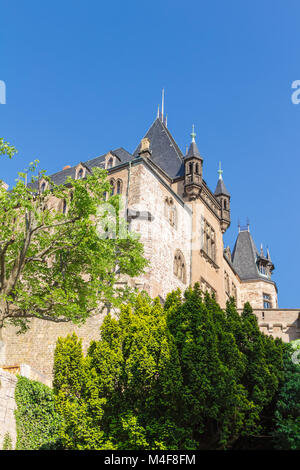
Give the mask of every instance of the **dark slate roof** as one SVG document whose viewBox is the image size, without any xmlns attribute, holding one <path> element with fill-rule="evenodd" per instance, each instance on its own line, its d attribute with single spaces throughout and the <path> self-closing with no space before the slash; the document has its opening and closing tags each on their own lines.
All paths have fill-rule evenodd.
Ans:
<svg viewBox="0 0 300 470">
<path fill-rule="evenodd" d="M 191 142 L 190 146 L 189 147 L 188 153 L 186 154 L 184 158 L 195 157 L 202 159 L 198 148 L 196 142 Z"/>
<path fill-rule="evenodd" d="M 214 194 L 215 196 L 222 195 L 231 196 L 226 188 L 226 187 L 222 178 L 219 178 L 218 181 L 216 189 Z"/>
<path fill-rule="evenodd" d="M 232 254 L 232 263 L 234 268 L 238 274 L 241 280 L 269 280 L 263 275 L 259 272 L 256 262 L 257 258 L 260 256 L 251 235 L 249 231 L 241 231 L 238 235 Z"/>
<path fill-rule="evenodd" d="M 152 125 L 144 137 L 149 139 L 150 143 L 150 148 L 152 152 L 150 159 L 166 173 L 172 178 L 180 177 L 184 175 L 183 155 L 171 134 L 160 118 L 157 118 Z M 139 155 L 140 143 L 133 154 L 135 157 Z"/>
<path fill-rule="evenodd" d="M 50 176 L 51 180 L 57 185 L 64 184 L 68 176 L 72 176 L 70 177 L 75 178 L 76 168 L 78 164 L 77 164 L 71 168 L 67 168 L 51 175 Z M 104 168 L 105 164 L 105 157 L 108 152 L 105 154 L 89 160 L 85 162 L 80 162 L 89 170 L 96 167 Z M 129 161 L 134 157 L 129 153 L 125 149 L 121 147 L 109 152 L 117 157 L 120 163 L 124 163 Z M 37 185 L 33 184 L 32 186 L 34 187 Z"/>
</svg>

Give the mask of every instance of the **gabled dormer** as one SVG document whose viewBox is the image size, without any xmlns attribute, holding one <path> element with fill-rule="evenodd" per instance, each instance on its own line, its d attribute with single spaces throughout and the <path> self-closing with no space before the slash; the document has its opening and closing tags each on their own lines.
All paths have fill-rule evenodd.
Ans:
<svg viewBox="0 0 300 470">
<path fill-rule="evenodd" d="M 90 173 L 90 171 L 86 165 L 81 162 L 75 167 L 75 179 L 84 179 L 86 176 L 89 171 Z"/>
</svg>

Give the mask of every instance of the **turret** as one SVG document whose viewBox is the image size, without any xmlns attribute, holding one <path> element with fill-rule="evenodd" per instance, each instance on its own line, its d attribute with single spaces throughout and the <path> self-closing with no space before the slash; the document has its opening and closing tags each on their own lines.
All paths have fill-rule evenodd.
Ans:
<svg viewBox="0 0 300 470">
<path fill-rule="evenodd" d="M 221 207 L 221 228 L 223 234 L 226 230 L 227 230 L 230 225 L 230 195 L 225 186 L 222 175 L 223 171 L 221 168 L 221 163 L 220 161 L 219 167 L 218 174 L 219 172 L 219 177 L 216 189 L 214 194 L 216 198 L 219 202 Z"/>
<path fill-rule="evenodd" d="M 198 149 L 195 139 L 194 124 L 193 129 L 191 134 L 192 140 L 189 148 L 187 153 L 184 158 L 185 172 L 185 178 L 184 185 L 185 195 L 189 197 L 190 200 L 198 198 L 196 197 L 201 193 L 202 185 L 203 160 Z"/>
</svg>

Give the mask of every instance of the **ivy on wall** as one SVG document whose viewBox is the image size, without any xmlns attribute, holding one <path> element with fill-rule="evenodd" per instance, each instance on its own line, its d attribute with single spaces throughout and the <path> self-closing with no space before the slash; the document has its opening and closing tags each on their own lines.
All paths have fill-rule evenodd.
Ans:
<svg viewBox="0 0 300 470">
<path fill-rule="evenodd" d="M 19 376 L 15 391 L 15 397 L 17 408 L 15 412 L 17 436 L 16 450 L 25 450 L 54 449 L 59 448 L 58 431 L 61 424 L 61 418 L 55 410 L 53 393 L 51 388 L 39 382 L 30 380 L 24 377 Z"/>
</svg>

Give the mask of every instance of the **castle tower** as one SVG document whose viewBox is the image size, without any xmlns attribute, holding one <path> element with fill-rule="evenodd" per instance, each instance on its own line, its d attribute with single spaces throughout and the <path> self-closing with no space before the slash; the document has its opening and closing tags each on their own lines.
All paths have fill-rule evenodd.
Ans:
<svg viewBox="0 0 300 470">
<path fill-rule="evenodd" d="M 232 254 L 232 263 L 241 280 L 241 285 L 242 303 L 249 300 L 253 308 L 278 308 L 277 292 L 278 292 L 276 284 L 271 278 L 274 268 L 268 249 L 266 257 L 262 249 L 258 251 L 249 230 L 249 225 L 246 227 L 239 227 L 239 233 Z"/>
<path fill-rule="evenodd" d="M 230 195 L 225 186 L 222 175 L 223 171 L 221 168 L 221 163 L 220 161 L 219 167 L 218 174 L 219 172 L 219 177 L 216 189 L 214 194 L 216 198 L 219 202 L 221 206 L 221 228 L 223 234 L 226 230 L 227 230 L 230 225 Z"/>
<path fill-rule="evenodd" d="M 191 200 L 196 199 L 200 193 L 202 188 L 203 162 L 203 158 L 201 156 L 196 143 L 195 140 L 196 135 L 194 131 L 194 124 L 193 129 L 191 134 L 192 140 L 189 148 L 187 153 L 184 158 L 184 191 L 186 196 Z"/>
</svg>

